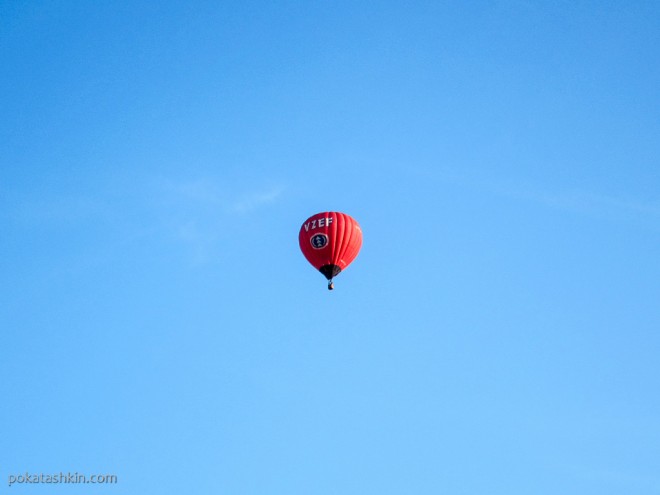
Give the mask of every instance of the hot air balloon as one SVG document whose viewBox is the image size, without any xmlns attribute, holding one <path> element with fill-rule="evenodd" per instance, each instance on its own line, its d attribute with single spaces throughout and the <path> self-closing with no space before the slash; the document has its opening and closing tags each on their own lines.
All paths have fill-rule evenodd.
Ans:
<svg viewBox="0 0 660 495">
<path fill-rule="evenodd" d="M 358 223 L 351 216 L 338 212 L 321 212 L 310 217 L 302 224 L 299 234 L 299 242 L 301 250 L 306 259 L 328 279 L 328 290 L 334 289 L 333 278 L 348 266 L 357 256 L 362 244 L 362 232 Z"/>
</svg>

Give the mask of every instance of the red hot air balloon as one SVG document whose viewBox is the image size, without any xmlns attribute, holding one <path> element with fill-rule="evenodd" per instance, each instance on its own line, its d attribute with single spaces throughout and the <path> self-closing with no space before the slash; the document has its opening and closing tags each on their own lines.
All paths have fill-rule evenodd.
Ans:
<svg viewBox="0 0 660 495">
<path fill-rule="evenodd" d="M 329 291 L 334 288 L 332 279 L 350 264 L 357 256 L 362 244 L 362 232 L 358 223 L 351 216 L 338 212 L 320 212 L 308 218 L 301 227 L 299 235 L 299 243 L 303 254 L 309 262 L 327 278 Z"/>
</svg>

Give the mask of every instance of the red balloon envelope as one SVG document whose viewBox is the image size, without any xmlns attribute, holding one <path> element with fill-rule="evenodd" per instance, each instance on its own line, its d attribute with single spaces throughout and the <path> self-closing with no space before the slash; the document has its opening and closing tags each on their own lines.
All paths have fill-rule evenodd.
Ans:
<svg viewBox="0 0 660 495">
<path fill-rule="evenodd" d="M 301 227 L 299 235 L 299 241 L 300 247 L 306 259 L 328 279 L 328 289 L 333 289 L 332 279 L 350 264 L 357 256 L 362 244 L 362 232 L 358 223 L 351 216 L 338 212 L 322 212 L 312 216 L 305 221 Z"/>
</svg>

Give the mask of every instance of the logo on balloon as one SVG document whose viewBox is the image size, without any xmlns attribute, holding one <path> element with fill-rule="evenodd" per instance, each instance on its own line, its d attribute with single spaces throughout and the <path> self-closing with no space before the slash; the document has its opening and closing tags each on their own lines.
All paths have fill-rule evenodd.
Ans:
<svg viewBox="0 0 660 495">
<path fill-rule="evenodd" d="M 328 235 L 319 233 L 311 237 L 310 241 L 312 245 L 313 248 L 317 249 L 321 249 L 325 247 L 328 243 Z"/>
</svg>

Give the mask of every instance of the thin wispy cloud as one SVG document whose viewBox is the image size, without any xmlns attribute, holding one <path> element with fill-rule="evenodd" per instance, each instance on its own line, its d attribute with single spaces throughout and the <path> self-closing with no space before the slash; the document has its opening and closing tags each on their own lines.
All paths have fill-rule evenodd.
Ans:
<svg viewBox="0 0 660 495">
<path fill-rule="evenodd" d="M 236 193 L 236 185 L 222 182 L 212 178 L 174 181 L 170 180 L 158 180 L 154 209 L 162 229 L 162 234 L 168 238 L 185 245 L 193 264 L 202 264 L 219 257 L 227 225 L 231 225 L 239 217 L 250 214 L 280 199 L 284 190 L 283 186 L 272 186 Z"/>
<path fill-rule="evenodd" d="M 104 185 L 95 190 L 54 192 L 47 195 L 25 192 L 21 194 L 2 191 L 0 219 L 18 227 L 29 226 L 34 232 L 41 228 L 61 233 L 64 228 L 72 241 L 71 252 L 77 252 L 78 259 L 103 260 L 109 261 L 118 252 L 130 251 L 132 245 L 138 250 L 141 246 L 152 245 L 155 251 L 178 245 L 178 250 L 193 266 L 219 258 L 227 227 L 237 220 L 281 199 L 284 188 L 280 186 L 257 186 L 250 190 L 241 191 L 237 185 L 214 178 L 187 178 L 177 180 L 159 177 L 139 181 L 118 179 L 112 186 Z"/>
<path fill-rule="evenodd" d="M 615 220 L 635 221 L 649 224 L 656 227 L 660 225 L 660 202 L 647 199 L 629 197 L 624 195 L 618 196 L 580 188 L 561 188 L 547 186 L 522 179 L 502 177 L 497 177 L 482 171 L 473 171 L 469 174 L 449 170 L 445 170 L 442 175 L 443 179 L 447 181 L 469 187 L 477 188 L 493 194 L 534 203 L 555 209 L 577 214 L 583 214 L 604 217 Z"/>
<path fill-rule="evenodd" d="M 244 195 L 232 204 L 232 210 L 241 213 L 246 213 L 275 202 L 276 200 L 280 198 L 284 190 L 283 186 L 278 186 L 256 192 L 252 192 Z"/>
<path fill-rule="evenodd" d="M 229 184 L 222 184 L 219 180 L 205 179 L 185 180 L 181 181 L 163 180 L 158 181 L 160 192 L 156 195 L 166 202 L 179 204 L 180 207 L 216 207 L 218 212 L 227 213 L 247 213 L 272 203 L 279 199 L 284 191 L 284 187 L 280 185 L 265 187 L 256 187 L 252 190 L 236 192 L 236 186 Z"/>
<path fill-rule="evenodd" d="M 509 181 L 498 181 L 493 183 L 491 187 L 494 192 L 508 196 L 527 200 L 543 204 L 550 207 L 583 213 L 604 213 L 644 215 L 660 217 L 660 204 L 649 202 L 638 199 L 608 195 L 591 191 L 572 188 L 563 190 L 556 190 L 546 189 L 534 184 Z"/>
<path fill-rule="evenodd" d="M 156 183 L 157 194 L 163 199 L 176 202 L 182 201 L 186 201 L 197 204 L 202 204 L 221 205 L 227 201 L 227 196 L 217 182 L 209 179 L 200 179 L 175 181 L 170 179 L 160 179 Z"/>
</svg>

